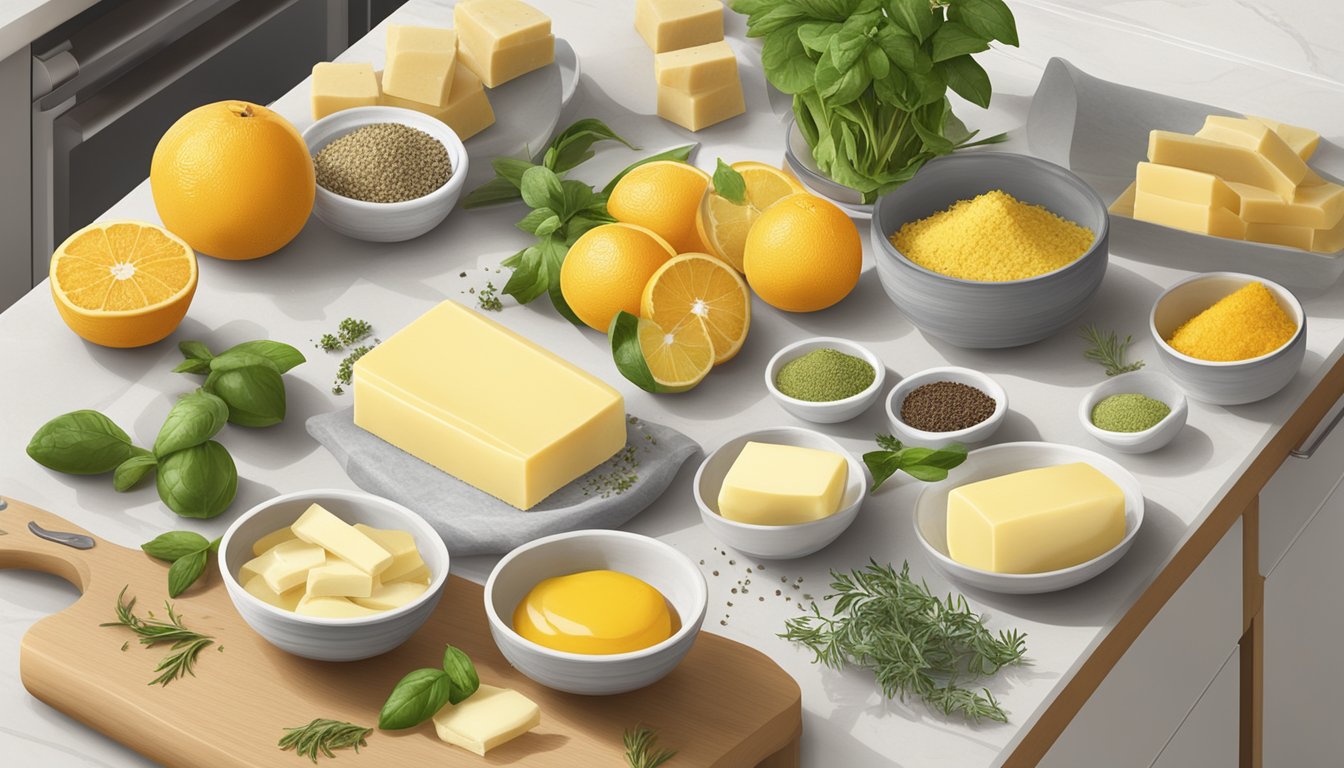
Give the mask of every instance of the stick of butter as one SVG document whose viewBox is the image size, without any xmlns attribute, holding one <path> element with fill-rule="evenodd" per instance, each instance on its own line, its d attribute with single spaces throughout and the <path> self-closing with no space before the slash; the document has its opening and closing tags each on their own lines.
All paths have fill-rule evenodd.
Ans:
<svg viewBox="0 0 1344 768">
<path fill-rule="evenodd" d="M 295 613 L 320 618 L 357 618 L 375 614 L 380 612 L 357 604 L 345 597 L 326 596 L 318 597 L 304 595 L 299 601 L 295 609 Z"/>
<path fill-rule="evenodd" d="M 306 583 L 306 595 L 310 597 L 336 596 L 341 597 L 368 597 L 373 593 L 375 577 L 344 560 L 334 560 L 309 570 Z"/>
<path fill-rule="evenodd" d="M 358 522 L 353 527 L 393 555 L 393 561 L 379 576 L 382 583 L 391 583 L 416 570 L 424 565 L 413 535 L 405 531 L 389 529 L 377 529 Z"/>
<path fill-rule="evenodd" d="M 308 570 L 321 565 L 326 561 L 326 552 L 323 548 L 298 539 L 291 539 L 278 544 L 260 556 L 248 561 L 241 566 L 239 575 L 240 581 L 246 581 L 253 576 L 260 576 L 271 590 L 279 595 L 306 582 Z"/>
<path fill-rule="evenodd" d="M 534 702 L 514 690 L 481 684 L 476 693 L 457 705 L 449 704 L 433 716 L 436 731 L 440 739 L 483 756 L 490 750 L 527 732 L 540 723 L 540 709 Z"/>
<path fill-rule="evenodd" d="M 427 584 L 420 582 L 408 582 L 404 581 L 388 584 L 378 584 L 367 597 L 353 596 L 349 599 L 358 605 L 380 611 L 392 610 L 404 606 L 417 598 L 427 590 Z"/>
<path fill-rule="evenodd" d="M 318 504 L 312 504 L 291 527 L 296 536 L 300 539 L 323 548 L 332 554 L 371 575 L 379 574 L 393 562 L 393 556 L 368 537 Z"/>
</svg>

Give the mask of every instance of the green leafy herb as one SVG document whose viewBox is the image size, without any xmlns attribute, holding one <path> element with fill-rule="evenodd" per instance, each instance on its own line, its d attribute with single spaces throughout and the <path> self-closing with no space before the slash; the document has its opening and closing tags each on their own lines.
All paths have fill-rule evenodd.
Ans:
<svg viewBox="0 0 1344 768">
<path fill-rule="evenodd" d="M 322 335 L 315 346 L 320 349 L 327 352 L 337 351 L 344 348 L 337 336 L 331 333 L 327 333 Z"/>
<path fill-rule="evenodd" d="M 862 458 L 874 478 L 870 491 L 875 492 L 888 479 L 899 470 L 921 481 L 936 482 L 946 479 L 950 470 L 962 464 L 967 459 L 967 449 L 959 444 L 952 444 L 940 449 L 916 447 L 904 447 L 900 441 L 890 435 L 880 434 L 875 438 L 880 450 L 865 453 Z"/>
<path fill-rule="evenodd" d="M 479 679 L 474 666 L 465 653 L 450 645 L 445 650 L 442 669 L 423 668 L 412 671 L 398 682 L 381 709 L 378 728 L 386 730 L 394 730 L 412 728 L 424 722 L 449 703 L 459 703 L 475 693 L 479 686 Z"/>
<path fill-rule="evenodd" d="M 210 440 L 200 444 L 168 455 L 159 460 L 156 484 L 161 500 L 179 516 L 197 518 L 212 518 L 223 512 L 233 500 L 237 489 L 238 477 L 235 463 L 226 448 L 216 441 Z"/>
<path fill-rule="evenodd" d="M 364 320 L 347 317 L 340 322 L 338 326 L 339 341 L 342 346 L 349 346 L 362 341 L 372 335 L 373 329 L 371 324 Z"/>
<path fill-rule="evenodd" d="M 653 375 L 645 359 L 638 335 L 639 318 L 632 314 L 624 311 L 619 311 L 613 318 L 608 333 L 614 362 L 618 370 L 625 378 L 646 391 L 653 393 L 660 393 L 666 390 Z"/>
<path fill-rule="evenodd" d="M 207 375 L 203 389 L 221 399 L 228 407 L 228 421 L 241 426 L 262 427 L 273 425 L 283 420 L 286 408 L 283 374 L 305 361 L 303 354 L 288 344 L 264 339 L 241 343 L 213 357 L 202 342 L 184 342 L 178 346 L 187 359 L 174 370 L 178 372 Z"/>
<path fill-rule="evenodd" d="M 57 417 L 47 422 L 34 434 L 26 450 L 30 457 L 47 468 L 69 474 L 94 475 L 112 471 L 136 454 L 136 450 L 127 434 L 106 416 L 94 410 L 78 410 Z"/>
<path fill-rule="evenodd" d="M 443 669 L 451 684 L 449 703 L 457 704 L 465 700 L 478 690 L 480 683 L 477 671 L 469 657 L 462 650 L 448 644 L 445 649 L 443 660 Z"/>
<path fill-rule="evenodd" d="M 369 322 L 351 317 L 347 317 L 340 322 L 336 334 L 324 334 L 317 345 L 326 352 L 342 351 L 353 345 L 370 338 L 373 334 L 373 327 Z M 354 364 L 380 342 L 375 338 L 371 344 L 362 344 L 349 350 L 340 362 L 331 390 L 333 395 L 342 395 L 352 382 Z"/>
<path fill-rule="evenodd" d="M 214 437 L 228 423 L 229 407 L 221 398 L 198 388 L 195 392 L 180 397 L 167 416 L 154 443 L 153 452 L 157 457 L 163 457 L 180 450 L 198 445 Z"/>
<path fill-rule="evenodd" d="M 106 627 L 124 627 L 136 634 L 141 645 L 149 647 L 165 644 L 169 645 L 170 653 L 162 659 L 155 670 L 159 675 L 148 684 L 164 686 L 189 674 L 194 676 L 194 666 L 199 653 L 215 642 L 212 637 L 186 628 L 170 603 L 166 602 L 167 621 L 150 617 L 142 619 L 134 614 L 136 598 L 124 599 L 127 587 L 123 587 L 118 596 L 116 611 L 118 620 L 99 625 Z"/>
<path fill-rule="evenodd" d="M 334 759 L 333 750 L 351 748 L 358 753 L 361 746 L 367 746 L 367 738 L 375 730 L 346 722 L 319 718 L 301 727 L 285 729 L 286 733 L 278 742 L 279 749 L 286 751 L 293 750 L 299 755 L 310 758 L 315 764 L 320 754 Z"/>
<path fill-rule="evenodd" d="M 743 205 L 747 202 L 746 195 L 746 183 L 742 175 L 720 158 L 717 162 L 717 166 L 712 178 L 714 190 L 719 196 L 737 205 Z"/>
<path fill-rule="evenodd" d="M 208 552 L 217 551 L 221 539 L 210 541 L 199 534 L 189 531 L 172 531 L 160 535 L 153 540 L 141 545 L 141 549 L 151 556 L 171 563 L 168 575 L 169 593 L 170 597 L 177 597 L 194 583 L 204 570 L 208 560 Z"/>
<path fill-rule="evenodd" d="M 629 768 L 657 768 L 672 759 L 676 754 L 675 750 L 660 749 L 657 745 L 657 732 L 653 729 L 646 727 L 640 727 L 633 729 L 627 729 L 623 734 L 623 741 L 626 752 L 625 757 Z"/>
<path fill-rule="evenodd" d="M 478 303 L 481 309 L 487 311 L 502 311 L 503 305 L 498 295 L 497 290 L 492 282 L 487 282 L 486 286 L 478 294 Z"/>
<path fill-rule="evenodd" d="M 835 601 L 831 616 L 825 616 L 814 602 L 809 614 L 787 620 L 781 637 L 809 648 L 815 656 L 815 661 L 837 670 L 848 664 L 872 671 L 886 698 L 914 696 L 945 715 L 959 714 L 970 721 L 988 720 L 1006 722 L 1008 716 L 988 689 L 976 691 L 963 687 L 964 682 L 992 676 L 1005 666 L 1022 664 L 1026 651 L 1025 635 L 1015 630 L 1002 631 L 996 636 L 985 627 L 983 617 L 972 611 L 960 594 L 942 599 L 931 594 L 926 583 L 911 580 L 907 563 L 900 572 L 871 560 L 868 567 L 845 574 L 832 571 L 831 593 L 824 598 Z"/>
<path fill-rule="evenodd" d="M 332 389 L 332 394 L 339 395 L 344 393 L 344 387 L 351 385 L 353 378 L 353 367 L 355 363 L 375 347 L 368 345 L 362 345 L 350 351 L 340 362 Z"/>
<path fill-rule="evenodd" d="M 972 143 L 973 135 L 952 112 L 947 89 L 983 108 L 991 103 L 990 78 L 971 56 L 987 49 L 991 41 L 1017 46 L 1018 38 L 1012 14 L 1001 0 L 732 0 L 732 9 L 747 16 L 747 35 L 763 39 L 762 66 L 771 84 L 793 97 L 793 110 L 798 126 L 821 170 L 838 182 L 859 191 L 866 203 L 907 181 L 928 160 L 964 147 L 1003 141 L 1003 134 Z"/>
<path fill-rule="evenodd" d="M 1081 328 L 1080 335 L 1091 345 L 1084 353 L 1084 358 L 1098 363 L 1104 367 L 1107 376 L 1113 376 L 1138 370 L 1144 367 L 1144 361 L 1136 361 L 1130 364 L 1126 360 L 1128 347 L 1132 344 L 1132 336 L 1127 335 L 1122 342 L 1115 331 L 1102 332 L 1094 325 L 1090 324 Z"/>
<path fill-rule="evenodd" d="M 113 478 L 114 490 L 118 492 L 126 492 L 138 485 L 145 476 L 157 467 L 157 459 L 152 453 L 144 452 L 133 456 L 116 467 Z"/>
</svg>

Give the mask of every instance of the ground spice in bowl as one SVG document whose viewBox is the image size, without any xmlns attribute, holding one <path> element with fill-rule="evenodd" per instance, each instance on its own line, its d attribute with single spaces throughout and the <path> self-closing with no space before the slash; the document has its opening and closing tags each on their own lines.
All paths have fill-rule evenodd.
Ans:
<svg viewBox="0 0 1344 768">
<path fill-rule="evenodd" d="M 876 377 L 876 370 L 864 359 L 827 348 L 818 348 L 798 357 L 782 365 L 775 378 L 775 386 L 783 394 L 794 399 L 812 402 L 831 402 L 841 400 L 860 394 L 871 386 Z"/>
<path fill-rule="evenodd" d="M 1223 298 L 1179 327 L 1167 342 L 1175 350 L 1190 357 L 1213 362 L 1230 362 L 1250 359 L 1271 353 L 1288 343 L 1297 332 L 1297 324 L 1282 308 L 1268 288 L 1259 282 L 1252 282 Z"/>
<path fill-rule="evenodd" d="M 1094 406 L 1091 415 L 1093 425 L 1105 431 L 1124 433 L 1132 433 L 1144 431 L 1157 425 L 1171 413 L 1171 408 L 1162 401 L 1138 393 L 1126 393 L 1109 396 L 1103 399 Z"/>
<path fill-rule="evenodd" d="M 996 401 L 980 389 L 963 383 L 950 381 L 936 381 L 916 388 L 906 395 L 901 405 L 900 420 L 914 429 L 929 432 L 950 432 L 969 428 L 986 421 L 998 407 Z"/>
<path fill-rule="evenodd" d="M 366 125 L 325 145 L 313 158 L 317 183 L 333 193 L 364 202 L 387 203 L 403 202 L 423 197 L 443 186 L 452 174 L 451 160 L 443 144 L 428 133 L 404 124 L 388 122 Z"/>
</svg>

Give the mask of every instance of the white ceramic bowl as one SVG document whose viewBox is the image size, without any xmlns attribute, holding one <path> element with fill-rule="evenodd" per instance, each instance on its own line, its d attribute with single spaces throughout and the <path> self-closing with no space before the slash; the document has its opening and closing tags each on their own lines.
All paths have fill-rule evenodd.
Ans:
<svg viewBox="0 0 1344 768">
<path fill-rule="evenodd" d="M 317 184 L 313 213 L 329 227 L 349 237 L 372 242 L 397 242 L 415 238 L 431 230 L 445 219 L 458 201 L 466 182 L 469 165 L 466 149 L 457 134 L 443 122 L 418 112 L 402 108 L 374 106 L 348 109 L 327 116 L 310 125 L 302 134 L 310 154 L 314 155 L 332 141 L 366 125 L 391 122 L 404 124 L 425 132 L 441 142 L 447 151 L 452 171 L 446 183 L 424 197 L 396 203 L 380 203 L 360 201 L 334 193 Z"/>
<path fill-rule="evenodd" d="M 792 559 L 814 553 L 838 538 L 854 521 L 867 495 L 868 478 L 863 464 L 833 439 L 813 430 L 797 427 L 782 427 L 746 433 L 725 443 L 707 457 L 698 468 L 693 482 L 694 494 L 703 522 L 718 539 L 733 549 L 758 559 Z M 762 442 L 832 451 L 845 457 L 849 466 L 847 482 L 840 509 L 826 518 L 796 525 L 754 525 L 726 519 L 718 512 L 718 496 L 728 471 L 748 442 Z"/>
<path fill-rule="evenodd" d="M 1279 284 L 1253 275 L 1229 272 L 1197 274 L 1179 282 L 1158 297 L 1151 312 L 1149 327 L 1163 363 L 1171 375 L 1193 399 L 1215 404 L 1228 405 L 1256 402 L 1276 394 L 1295 377 L 1305 356 L 1307 318 L 1301 304 L 1291 292 Z M 1212 362 L 1191 357 L 1174 350 L 1166 341 L 1181 325 L 1218 301 L 1250 282 L 1261 282 L 1274 296 L 1281 307 L 1297 324 L 1297 331 L 1289 341 L 1275 351 L 1259 357 L 1233 362 Z"/>
<path fill-rule="evenodd" d="M 515 549 L 498 562 L 485 584 L 484 603 L 493 638 L 506 659 L 523 674 L 544 686 L 571 693 L 590 695 L 620 694 L 648 686 L 670 673 L 691 648 L 701 628 L 707 608 L 707 588 L 703 575 L 690 559 L 670 545 L 648 537 L 623 531 L 583 530 L 543 537 Z M 513 629 L 512 617 L 516 608 L 537 583 L 547 578 L 596 569 L 610 569 L 642 579 L 662 593 L 677 613 L 682 626 L 667 640 L 639 651 L 616 654 L 581 654 L 552 650 L 524 638 Z"/>
<path fill-rule="evenodd" d="M 836 337 L 815 337 L 789 344 L 776 353 L 767 364 L 764 375 L 767 390 L 783 408 L 799 418 L 816 423 L 837 423 L 849 420 L 863 413 L 878 399 L 885 380 L 885 366 L 877 356 L 866 348 L 854 342 Z M 832 349 L 865 360 L 875 370 L 875 378 L 871 385 L 861 392 L 845 399 L 825 402 L 815 402 L 796 399 L 780 392 L 775 383 L 779 370 L 787 363 L 816 349 Z"/>
<path fill-rule="evenodd" d="M 997 382 L 984 373 L 971 369 L 952 366 L 929 368 L 904 378 L 891 390 L 886 400 L 886 413 L 894 434 L 902 443 L 924 447 L 940 448 L 953 443 L 968 445 L 983 442 L 991 438 L 1005 420 L 1008 409 L 1008 400 L 1006 392 Z M 921 386 L 939 381 L 952 381 L 975 387 L 994 399 L 996 406 L 994 411 L 986 420 L 965 429 L 943 432 L 933 432 L 917 429 L 900 420 L 900 411 L 906 397 L 915 389 Z"/>
<path fill-rule="evenodd" d="M 1072 446 L 1040 442 L 1019 442 L 991 446 L 971 452 L 966 462 L 956 469 L 948 480 L 925 486 L 916 501 L 913 518 L 916 535 L 933 565 L 950 578 L 987 591 L 1006 594 L 1034 594 L 1062 590 L 1092 579 L 1115 564 L 1130 547 L 1143 522 L 1144 498 L 1139 481 L 1119 464 L 1092 451 Z M 1121 541 L 1109 551 L 1089 561 L 1068 568 L 1034 574 L 1000 574 L 969 567 L 954 560 L 948 555 L 946 528 L 947 497 L 951 490 L 959 486 L 1023 470 L 1082 461 L 1088 463 L 1109 477 L 1124 491 L 1126 531 Z"/>
<path fill-rule="evenodd" d="M 291 654 L 323 661 L 352 661 L 376 656 L 396 648 L 411 637 L 436 609 L 449 572 L 449 553 L 441 537 L 423 518 L 401 505 L 387 499 L 360 492 L 335 489 L 317 489 L 285 494 L 259 504 L 241 515 L 223 535 L 218 563 L 228 594 L 244 620 L 267 641 Z M 246 592 L 237 579 L 238 568 L 253 557 L 252 545 L 263 536 L 291 524 L 315 502 L 348 523 L 364 523 L 376 528 L 404 530 L 412 534 L 432 577 L 427 592 L 403 607 L 365 617 L 336 619 L 305 616 L 277 608 Z"/>
<path fill-rule="evenodd" d="M 1170 377 L 1154 372 L 1140 370 L 1109 378 L 1088 391 L 1080 401 L 1078 414 L 1085 430 L 1099 441 L 1118 452 L 1130 454 L 1139 454 L 1154 451 L 1170 443 L 1179 433 L 1187 421 L 1188 405 L 1184 392 Z M 1108 431 L 1096 426 L 1091 419 L 1092 411 L 1099 402 L 1113 395 L 1133 393 L 1143 395 L 1163 402 L 1171 408 L 1170 413 L 1154 426 L 1142 431 L 1132 433 Z"/>
</svg>

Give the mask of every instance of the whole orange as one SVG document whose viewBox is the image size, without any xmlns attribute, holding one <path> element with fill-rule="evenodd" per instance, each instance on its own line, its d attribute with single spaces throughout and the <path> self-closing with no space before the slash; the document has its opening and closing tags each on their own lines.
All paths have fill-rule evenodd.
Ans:
<svg viewBox="0 0 1344 768">
<path fill-rule="evenodd" d="M 697 252 L 711 252 L 697 231 L 697 219 L 702 197 L 712 178 L 703 170 L 684 162 L 663 160 L 637 166 L 622 177 L 613 189 L 607 202 L 608 212 L 619 221 L 646 227 L 665 239 L 678 253 Z"/>
<path fill-rule="evenodd" d="M 237 260 L 255 259 L 277 251 L 295 237 L 307 221 L 313 205 L 315 181 L 312 159 L 300 134 L 287 120 L 268 108 L 242 101 L 222 101 L 198 107 L 180 118 L 160 139 L 152 159 L 150 179 L 154 202 L 163 224 L 201 253 L 222 259 Z"/>
<path fill-rule="evenodd" d="M 762 213 L 749 230 L 744 249 L 744 272 L 749 285 L 763 301 L 779 309 L 792 312 L 810 312 L 824 309 L 842 300 L 856 286 L 862 266 L 862 243 L 856 227 L 844 212 L 828 201 L 807 193 L 797 193 L 781 199 Z"/>
<path fill-rule="evenodd" d="M 638 316 L 643 291 L 651 276 L 676 253 L 664 239 L 645 227 L 622 223 L 599 225 L 580 236 L 570 248 L 563 261 L 560 273 L 561 292 L 567 304 L 583 322 L 596 330 L 606 333 L 614 316 L 622 310 Z"/>
</svg>

